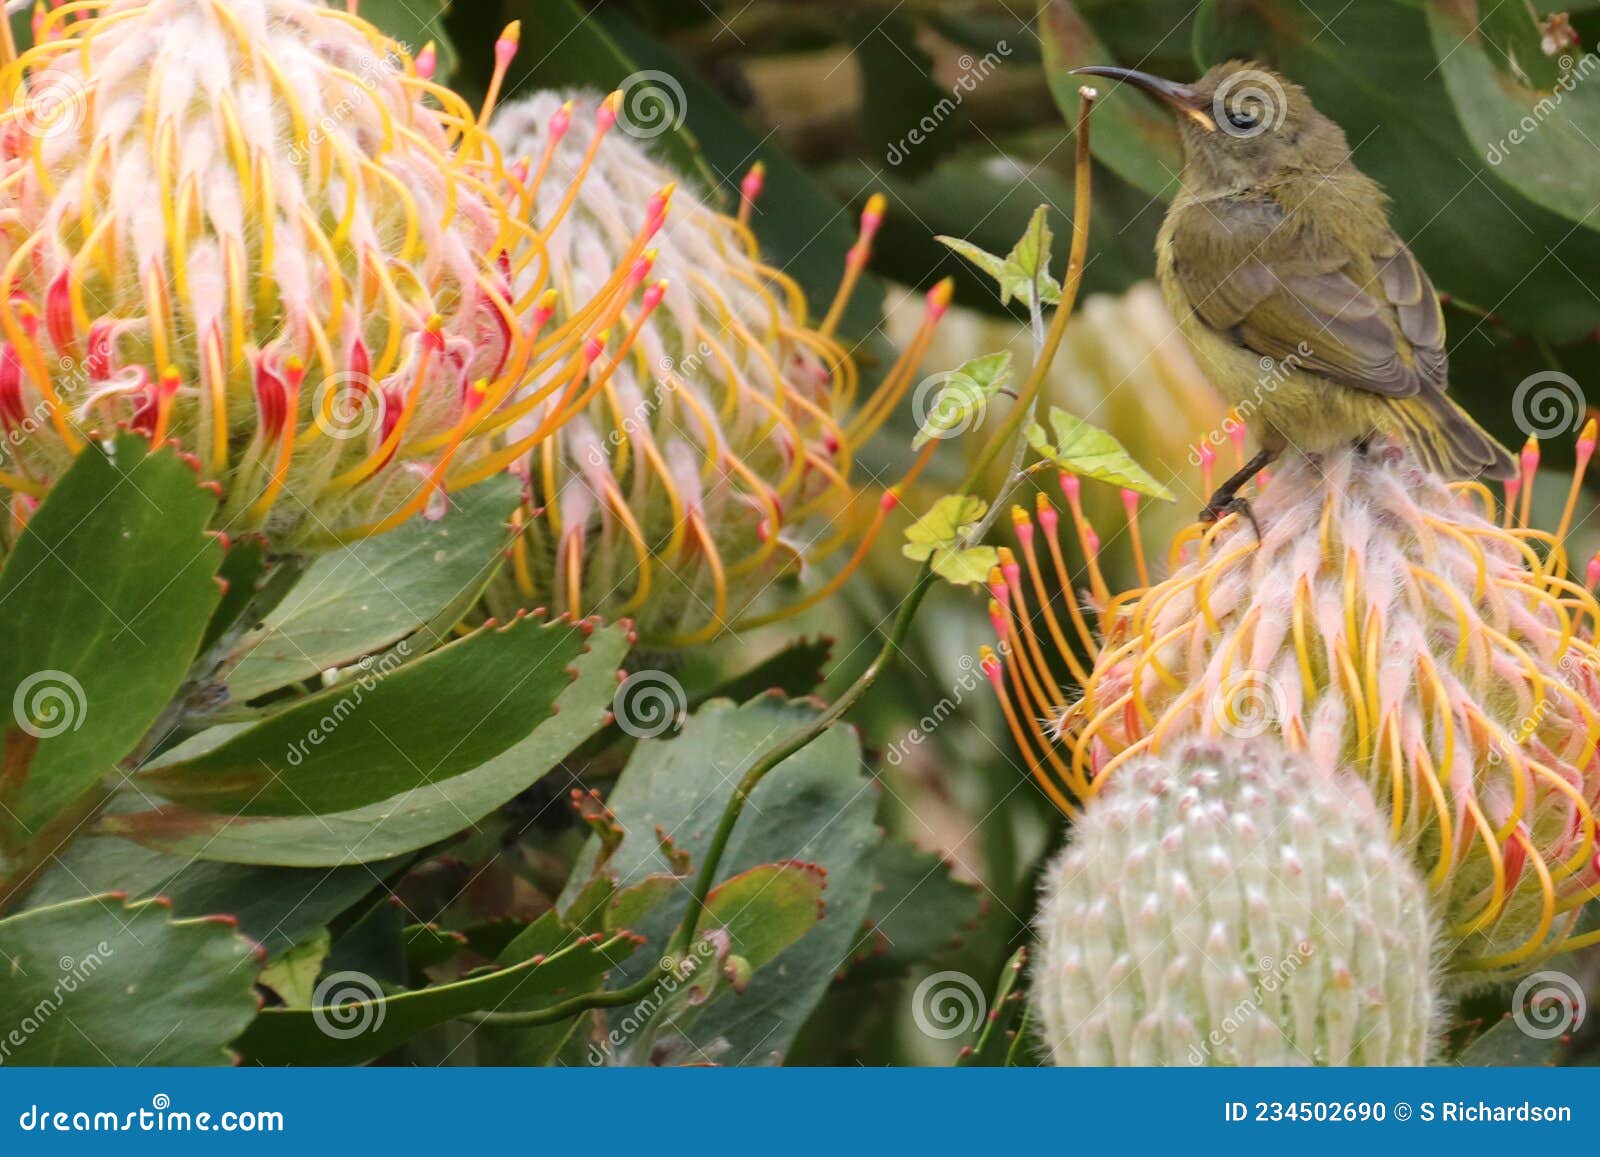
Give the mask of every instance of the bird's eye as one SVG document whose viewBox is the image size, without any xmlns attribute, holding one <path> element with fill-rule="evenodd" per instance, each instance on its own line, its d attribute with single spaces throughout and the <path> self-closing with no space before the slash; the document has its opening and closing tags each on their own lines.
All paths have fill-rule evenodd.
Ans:
<svg viewBox="0 0 1600 1157">
<path fill-rule="evenodd" d="M 1256 108 L 1249 106 L 1243 106 L 1227 110 L 1225 114 L 1226 118 L 1233 127 L 1239 130 L 1249 130 L 1255 128 L 1260 122 L 1260 118 Z"/>
</svg>

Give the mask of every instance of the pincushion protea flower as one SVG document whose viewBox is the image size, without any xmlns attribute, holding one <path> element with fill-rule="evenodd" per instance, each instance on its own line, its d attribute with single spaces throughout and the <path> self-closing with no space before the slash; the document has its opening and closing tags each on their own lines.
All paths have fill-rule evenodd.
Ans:
<svg viewBox="0 0 1600 1157">
<path fill-rule="evenodd" d="M 81 446 L 120 425 L 182 442 L 224 494 L 219 523 L 228 530 L 265 530 L 286 550 L 383 531 L 421 510 L 476 450 L 494 410 L 521 381 L 534 355 L 534 304 L 513 292 L 511 254 L 537 253 L 532 232 L 505 212 L 502 163 L 477 114 L 431 79 L 432 51 L 416 60 L 355 15 L 307 0 L 114 0 L 54 7 L 36 20 L 37 45 L 0 72 L 7 108 L 0 115 L 0 266 L 0 423 L 8 434 L 0 482 L 23 499 L 38 499 Z M 500 44 L 499 76 L 515 43 L 515 30 Z"/>
<path fill-rule="evenodd" d="M 1354 770 L 1388 809 L 1393 839 L 1410 849 L 1438 899 L 1455 968 L 1510 973 L 1576 941 L 1568 938 L 1580 906 L 1600 891 L 1594 807 L 1600 792 L 1600 655 L 1594 644 L 1600 609 L 1587 588 L 1600 579 L 1600 559 L 1590 563 L 1583 584 L 1570 579 L 1563 545 L 1596 435 L 1591 422 L 1578 442 L 1579 469 L 1554 532 L 1527 525 L 1538 452 L 1531 442 L 1502 512 L 1481 484 L 1447 485 L 1392 447 L 1295 461 L 1273 477 L 1252 505 L 1261 535 L 1239 514 L 1179 536 L 1173 550 L 1179 564 L 1169 578 L 1113 597 L 1097 565 L 1098 538 L 1078 506 L 1075 479 L 1063 479 L 1086 555 L 1087 608 L 1080 609 L 1057 536 L 1057 514 L 1043 501 L 1038 516 L 1050 559 L 1042 564 L 1033 519 L 1016 512 L 1022 562 L 1008 553 L 991 580 L 991 613 L 1009 657 L 984 659 L 1011 726 L 1045 788 L 1070 813 L 1113 781 L 1130 762 L 1189 736 L 1276 734 L 1328 775 Z M 1069 705 L 1040 641 L 1047 632 L 1083 694 Z M 1068 591 L 1064 617 L 1051 605 L 1052 590 Z"/>
<path fill-rule="evenodd" d="M 523 603 L 551 601 L 563 610 L 632 616 L 647 643 L 686 645 L 798 611 L 830 594 L 860 562 L 900 491 L 867 495 L 852 476 L 855 452 L 883 422 L 908 388 L 951 291 L 947 281 L 931 292 L 923 322 L 873 394 L 858 405 L 859 374 L 835 332 L 885 208 L 881 195 L 868 202 L 836 296 L 820 323 L 809 322 L 806 299 L 790 277 L 762 261 L 747 222 L 765 177 L 758 164 L 743 182 L 738 216 L 724 216 L 679 186 L 674 175 L 614 124 L 614 105 L 544 93 L 502 108 L 493 126 L 507 156 L 523 157 L 528 176 L 518 203 L 540 230 L 550 265 L 548 302 L 560 318 L 579 316 L 612 265 L 634 261 L 658 280 L 636 309 L 587 344 L 537 365 L 502 459 L 525 477 L 529 501 L 510 570 Z M 791 591 L 792 580 L 842 550 L 850 559 L 803 595 Z M 671 198 L 672 214 L 648 251 L 638 252 L 633 241 Z M 914 477 L 933 446 L 910 469 Z"/>
<path fill-rule="evenodd" d="M 1388 826 L 1364 784 L 1346 771 L 1328 775 L 1270 738 L 1173 741 L 1164 751 L 1131 758 L 1087 805 L 1071 844 L 1045 872 L 1031 994 L 1053 1062 L 1063 1065 L 1421 1065 L 1428 1060 L 1440 1003 L 1433 987 L 1433 930 L 1426 889 L 1416 869 L 1389 839 Z"/>
</svg>

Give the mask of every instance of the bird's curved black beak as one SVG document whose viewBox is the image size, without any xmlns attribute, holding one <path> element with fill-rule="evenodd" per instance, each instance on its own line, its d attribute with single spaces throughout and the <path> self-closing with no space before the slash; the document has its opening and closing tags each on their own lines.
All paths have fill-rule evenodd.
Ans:
<svg viewBox="0 0 1600 1157">
<path fill-rule="evenodd" d="M 1206 131 L 1215 131 L 1217 126 L 1207 106 L 1208 102 L 1199 97 L 1191 86 L 1181 84 L 1137 70 L 1111 66 L 1085 66 L 1071 70 L 1073 74 L 1097 76 L 1131 84 L 1149 93 Z"/>
</svg>

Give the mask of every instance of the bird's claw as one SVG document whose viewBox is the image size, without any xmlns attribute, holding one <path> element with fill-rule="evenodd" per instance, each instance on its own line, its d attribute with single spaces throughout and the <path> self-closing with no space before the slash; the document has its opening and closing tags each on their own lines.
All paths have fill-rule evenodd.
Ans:
<svg viewBox="0 0 1600 1157">
<path fill-rule="evenodd" d="M 1230 513 L 1238 513 L 1248 521 L 1254 530 L 1258 543 L 1263 539 L 1259 523 L 1248 501 L 1243 497 L 1236 495 L 1217 495 L 1200 511 L 1199 520 L 1206 525 L 1214 524 Z"/>
</svg>

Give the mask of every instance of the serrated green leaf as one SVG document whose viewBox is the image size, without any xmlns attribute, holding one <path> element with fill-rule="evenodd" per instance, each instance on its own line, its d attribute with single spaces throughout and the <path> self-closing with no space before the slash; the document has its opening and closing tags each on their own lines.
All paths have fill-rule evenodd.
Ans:
<svg viewBox="0 0 1600 1157">
<path fill-rule="evenodd" d="M 852 730 L 834 727 L 771 771 L 756 788 L 729 842 L 719 875 L 719 884 L 751 868 L 783 859 L 802 859 L 826 868 L 830 902 L 823 920 L 755 973 L 743 995 L 724 984 L 680 1031 L 691 1041 L 707 1049 L 723 1041 L 726 1063 L 761 1063 L 784 1051 L 851 951 L 869 898 L 873 859 L 881 834 L 874 821 L 875 800 L 863 777 L 858 742 Z M 691 717 L 677 738 L 644 740 L 636 748 L 608 802 L 627 834 L 610 862 L 624 889 L 670 869 L 655 830 L 659 824 L 698 862 L 705 853 L 718 819 L 748 762 L 777 738 L 816 719 L 816 706 L 768 696 L 737 707 L 724 700 L 712 701 Z M 645 935 L 650 948 L 621 970 L 615 984 L 635 979 L 658 955 L 687 907 L 688 890 L 675 887 L 631 929 Z M 600 848 L 592 839 L 574 869 L 574 880 L 584 880 Z"/>
<path fill-rule="evenodd" d="M 952 878 L 949 866 L 938 854 L 921 851 L 902 839 L 888 839 L 881 847 L 876 868 L 876 878 L 861 941 L 846 974 L 851 984 L 905 975 L 950 949 L 977 919 L 982 905 L 976 885 Z"/>
<path fill-rule="evenodd" d="M 1167 501 L 1173 498 L 1171 492 L 1141 467 L 1111 434 L 1058 407 L 1051 406 L 1047 416 L 1052 430 L 1048 432 L 1039 423 L 1030 423 L 1026 431 L 1027 441 L 1038 453 L 1063 471 L 1104 482 Z"/>
<path fill-rule="evenodd" d="M 1003 968 L 986 1016 L 980 1022 L 977 1037 L 971 1046 L 963 1049 L 957 1063 L 961 1067 L 999 1067 L 1008 1065 L 1013 1046 L 1019 1037 L 1020 1017 L 1024 1009 L 1021 979 L 1028 957 L 1027 947 L 1021 947 L 1015 952 Z"/>
<path fill-rule="evenodd" d="M 1040 205 L 1034 212 L 1027 228 L 1006 257 L 996 256 L 967 241 L 942 234 L 935 239 L 968 260 L 996 281 L 1002 305 L 1007 304 L 1014 298 L 1026 305 L 1031 305 L 1035 283 L 1039 288 L 1040 302 L 1055 305 L 1060 299 L 1060 284 L 1048 274 L 1049 253 L 1053 237 L 1047 223 L 1047 206 Z"/>
<path fill-rule="evenodd" d="M 964 546 L 967 537 L 982 519 L 989 506 L 982 499 L 968 495 L 950 495 L 940 499 L 906 531 L 907 544 L 902 547 L 902 555 L 914 561 L 930 561 L 934 572 L 954 584 L 969 585 L 985 581 L 991 568 L 998 563 L 997 550 L 987 546 Z"/>
<path fill-rule="evenodd" d="M 140 437 L 121 435 L 110 453 L 96 443 L 85 447 L 36 511 L 0 571 L 0 707 L 6 726 L 10 782 L 0 778 L 0 851 L 29 842 L 63 808 L 90 789 L 134 748 L 180 689 L 222 593 L 215 577 L 223 555 L 219 543 L 205 531 L 216 499 L 173 449 L 151 450 Z"/>
<path fill-rule="evenodd" d="M 1024 233 L 1008 255 L 1005 264 L 1005 275 L 1001 281 L 1002 304 L 1007 304 L 1013 295 L 1026 306 L 1032 307 L 1036 285 L 1041 303 L 1052 304 L 1060 300 L 1060 285 L 1048 274 L 1053 234 L 1048 225 L 1048 206 L 1041 204 L 1035 210 Z"/>
<path fill-rule="evenodd" d="M 710 892 L 699 928 L 702 934 L 719 928 L 727 933 L 731 942 L 731 953 L 745 958 L 753 969 L 762 967 L 810 931 L 823 916 L 826 874 L 818 865 L 794 861 L 756 866 L 723 881 Z"/>
<path fill-rule="evenodd" d="M 0 921 L 0 1021 L 10 1032 L 4 1059 L 8 1065 L 227 1065 L 233 1059 L 226 1045 L 256 1016 L 254 946 L 228 922 L 211 919 L 173 920 L 167 907 L 154 901 L 125 905 L 119 896 L 101 896 L 31 910 Z"/>
<path fill-rule="evenodd" d="M 310 816 L 229 819 L 186 809 L 106 817 L 104 828 L 151 846 L 204 859 L 306 867 L 329 867 L 380 860 L 411 851 L 473 826 L 541 777 L 604 724 L 615 692 L 617 669 L 629 646 L 625 630 L 614 626 L 597 629 L 588 639 L 588 650 L 571 663 L 578 673 L 556 700 L 553 719 L 547 706 L 536 719 L 523 719 L 525 737 L 497 755 L 447 779 L 436 773 L 424 785 L 352 810 Z M 169 759 L 204 758 L 203 735 L 170 753 Z M 481 671 L 468 672 L 458 693 L 481 698 Z M 411 723 L 416 727 L 432 726 L 442 716 L 436 703 Z M 432 662 L 442 651 L 401 672 Z M 456 763 L 454 751 L 441 769 Z"/>
<path fill-rule="evenodd" d="M 568 929 L 549 953 L 519 955 L 515 963 L 471 975 L 457 982 L 385 994 L 371 978 L 355 973 L 326 977 L 318 986 L 323 999 L 334 1001 L 309 1009 L 266 1009 L 235 1043 L 248 1060 L 266 1064 L 356 1064 L 384 1054 L 424 1029 L 471 1012 L 500 1011 L 537 1007 L 596 986 L 608 970 L 632 954 L 637 943 L 626 934 L 582 942 Z"/>
<path fill-rule="evenodd" d="M 1011 376 L 1012 355 L 1008 350 L 970 359 L 947 375 L 932 403 L 913 442 L 913 449 L 920 449 L 931 440 L 966 431 L 979 423 L 989 402 Z"/>
<path fill-rule="evenodd" d="M 501 552 L 513 536 L 508 521 L 520 498 L 520 483 L 503 475 L 451 496 L 450 510 L 440 519 L 417 517 L 388 533 L 358 542 L 317 558 L 262 623 L 242 639 L 225 665 L 223 679 L 233 700 L 243 702 L 392 647 L 437 618 L 472 601 L 501 562 Z M 409 643 L 414 658 L 441 640 L 425 639 Z"/>
<path fill-rule="evenodd" d="M 373 671 L 324 690 L 188 759 L 178 752 L 139 773 L 135 782 L 143 789 L 194 810 L 218 817 L 315 815 L 359 808 L 424 785 L 446 781 L 499 756 L 549 717 L 554 700 L 573 680 L 568 668 L 585 647 L 585 631 L 561 621 L 545 625 L 526 618 L 503 627 L 486 627 L 390 674 Z"/>
</svg>

